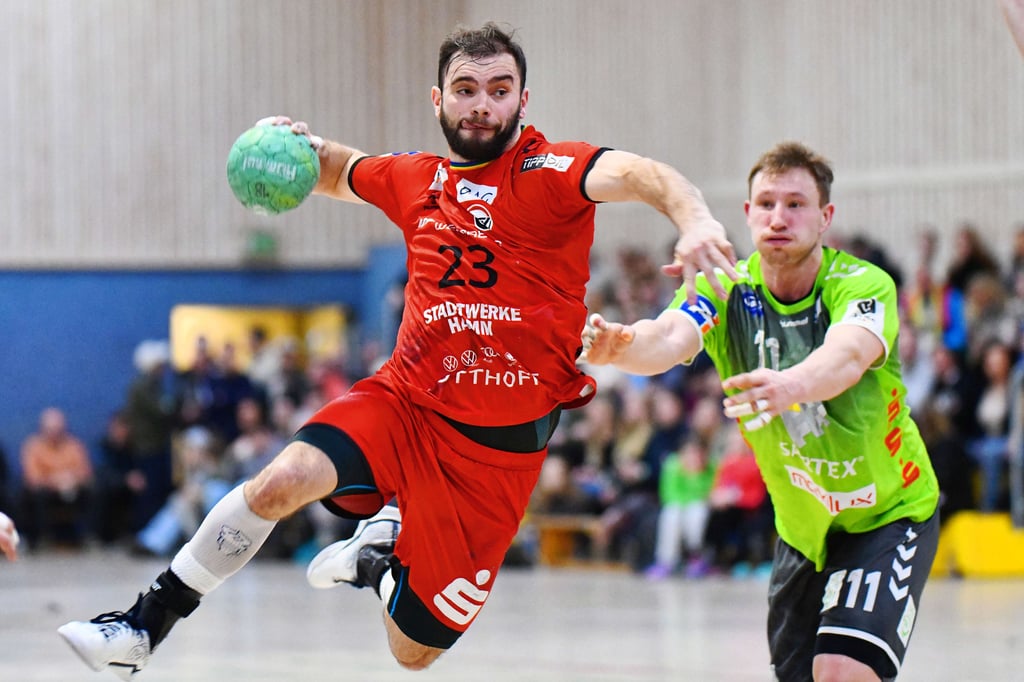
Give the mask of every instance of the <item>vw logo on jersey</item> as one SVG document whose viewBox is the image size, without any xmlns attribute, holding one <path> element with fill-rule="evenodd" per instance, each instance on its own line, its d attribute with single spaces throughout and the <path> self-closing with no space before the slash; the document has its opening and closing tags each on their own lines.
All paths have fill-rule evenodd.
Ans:
<svg viewBox="0 0 1024 682">
<path fill-rule="evenodd" d="M 462 361 L 465 366 L 472 366 L 476 364 L 478 359 L 476 352 L 470 350 L 466 350 L 462 352 L 461 357 Z"/>
<path fill-rule="evenodd" d="M 467 210 L 473 217 L 474 225 L 478 230 L 485 231 L 491 230 L 493 226 L 493 220 L 487 207 L 483 204 L 474 204 L 469 206 Z"/>
<path fill-rule="evenodd" d="M 448 372 L 452 372 L 459 368 L 459 360 L 453 356 L 449 355 L 443 359 L 443 365 L 444 369 Z"/>
</svg>

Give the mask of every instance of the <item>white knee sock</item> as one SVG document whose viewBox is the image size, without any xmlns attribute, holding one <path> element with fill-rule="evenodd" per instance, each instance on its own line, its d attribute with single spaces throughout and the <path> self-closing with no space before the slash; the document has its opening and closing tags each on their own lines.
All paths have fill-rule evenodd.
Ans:
<svg viewBox="0 0 1024 682">
<path fill-rule="evenodd" d="M 191 540 L 179 550 L 170 565 L 170 570 L 189 587 L 204 595 L 218 586 L 252 559 L 276 525 L 276 521 L 264 519 L 250 509 L 244 497 L 243 486 L 239 485 L 219 501 L 211 510 Z"/>
</svg>

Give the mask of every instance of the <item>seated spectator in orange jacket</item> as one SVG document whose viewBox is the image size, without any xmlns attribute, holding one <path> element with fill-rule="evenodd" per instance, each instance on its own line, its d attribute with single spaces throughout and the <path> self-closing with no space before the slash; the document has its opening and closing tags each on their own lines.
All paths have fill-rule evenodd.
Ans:
<svg viewBox="0 0 1024 682">
<path fill-rule="evenodd" d="M 24 530 L 30 550 L 37 548 L 42 540 L 47 539 L 63 545 L 80 546 L 88 531 L 88 514 L 90 493 L 93 480 L 93 470 L 87 450 L 82 441 L 68 432 L 64 413 L 59 408 L 49 407 L 41 413 L 38 432 L 28 437 L 22 445 L 21 454 L 24 487 L 23 494 L 23 508 L 27 524 Z"/>
</svg>

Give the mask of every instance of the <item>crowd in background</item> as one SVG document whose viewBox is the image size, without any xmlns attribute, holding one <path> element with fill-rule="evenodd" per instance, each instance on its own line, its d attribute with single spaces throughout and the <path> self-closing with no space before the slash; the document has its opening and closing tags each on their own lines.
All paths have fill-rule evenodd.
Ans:
<svg viewBox="0 0 1024 682">
<path fill-rule="evenodd" d="M 173 370 L 166 342 L 140 342 L 133 359 L 137 374 L 99 443 L 82 443 L 58 405 L 42 411 L 37 432 L 17 446 L 23 475 L 15 481 L 0 459 L 0 508 L 11 510 L 31 552 L 48 546 L 75 548 L 91 543 L 122 546 L 137 556 L 171 556 L 220 497 L 264 466 L 314 410 L 372 371 L 380 359 L 369 342 L 349 357 L 312 360 L 299 339 L 270 339 L 256 326 L 249 339 L 252 361 L 242 370 L 231 345 L 214 350 L 200 337 L 190 366 Z M 562 414 L 529 513 L 590 515 L 599 520 L 600 532 L 589 540 L 602 553 L 650 577 L 764 574 L 770 562 L 774 540 L 772 507 L 753 456 L 734 422 L 722 416 L 720 380 L 704 356 L 657 377 L 634 377 L 608 367 L 583 367 L 597 378 L 600 391 L 588 406 Z M 902 322 L 899 349 L 911 412 L 925 439 L 941 486 L 943 520 L 960 510 L 1012 511 L 1018 524 L 1024 523 L 1024 483 L 1019 460 L 1024 434 L 1024 334 L 1024 226 L 1003 263 L 973 225 L 963 223 L 953 235 L 951 263 L 943 269 L 936 261 L 940 233 L 927 226 L 920 228 L 918 263 L 906 277 L 880 246 L 860 237 L 831 243 L 881 266 L 897 281 Z M 665 254 L 624 247 L 612 263 L 594 259 L 587 307 L 611 320 L 629 322 L 659 314 L 679 284 L 659 272 Z M 316 550 L 346 532 L 346 523 L 315 504 L 279 524 L 261 556 L 294 558 Z"/>
<path fill-rule="evenodd" d="M 37 430 L 20 446 L 21 480 L 3 488 L 14 492 L 2 507 L 11 510 L 31 552 L 42 547 L 80 548 L 88 544 L 122 545 L 137 556 L 171 556 L 196 529 L 211 507 L 228 491 L 260 470 L 281 450 L 288 439 L 323 403 L 346 392 L 354 380 L 369 373 L 358 358 L 309 359 L 300 341 L 292 338 L 269 339 L 258 325 L 251 330 L 248 349 L 252 359 L 244 370 L 238 367 L 236 350 L 230 343 L 215 351 L 202 336 L 197 339 L 192 360 L 185 369 L 172 368 L 167 341 L 142 341 L 132 357 L 136 374 L 128 388 L 122 405 L 109 419 L 100 443 L 85 444 L 75 435 L 58 406 L 44 409 Z M 260 556 L 286 558 L 302 551 L 314 551 L 344 532 L 344 522 L 318 506 L 310 506 L 280 523 Z"/>
<path fill-rule="evenodd" d="M 601 531 L 593 541 L 602 555 L 618 559 L 656 579 L 678 574 L 694 577 L 720 573 L 742 576 L 767 572 L 774 542 L 771 505 L 751 454 L 734 422 L 722 416 L 720 380 L 702 355 L 694 363 L 655 377 L 632 377 L 605 367 L 586 367 L 599 377 L 600 395 L 586 407 L 564 415 L 536 492 L 534 513 L 591 514 L 599 518 Z M 937 261 L 940 233 L 930 226 L 918 227 L 920 244 L 909 277 L 902 272 L 882 246 L 857 235 L 847 240 L 830 238 L 829 243 L 878 265 L 894 278 L 900 295 L 901 330 L 898 351 L 907 388 L 906 400 L 928 446 L 941 488 L 941 509 L 944 522 L 960 510 L 1012 511 L 1016 525 L 1024 525 L 1024 475 L 1021 470 L 1024 428 L 1024 355 L 1024 225 L 1018 232 L 1008 258 L 985 243 L 976 225 L 959 224 L 948 247 L 952 254 L 947 267 Z M 614 267 L 596 264 L 587 306 L 613 320 L 629 322 L 657 315 L 670 300 L 677 283 L 660 276 L 657 258 L 627 248 Z"/>
</svg>

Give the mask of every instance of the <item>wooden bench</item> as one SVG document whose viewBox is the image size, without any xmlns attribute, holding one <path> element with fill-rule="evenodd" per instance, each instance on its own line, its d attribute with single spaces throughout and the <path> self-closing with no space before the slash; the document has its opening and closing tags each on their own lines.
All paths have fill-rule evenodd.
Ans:
<svg viewBox="0 0 1024 682">
<path fill-rule="evenodd" d="M 621 563 L 608 561 L 605 552 L 605 544 L 602 537 L 601 522 L 599 516 L 580 514 L 546 514 L 530 513 L 524 522 L 536 531 L 538 560 L 541 565 L 556 566 L 583 565 L 592 567 L 625 568 Z M 580 553 L 581 540 L 585 541 L 586 552 Z"/>
</svg>

